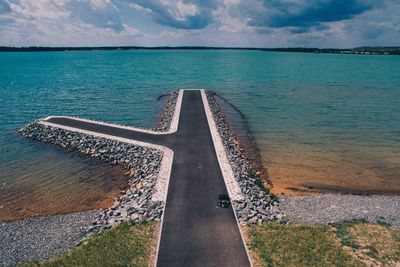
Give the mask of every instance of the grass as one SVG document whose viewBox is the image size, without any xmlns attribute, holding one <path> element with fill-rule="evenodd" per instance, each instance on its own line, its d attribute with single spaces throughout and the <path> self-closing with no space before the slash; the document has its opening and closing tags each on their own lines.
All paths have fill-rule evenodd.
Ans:
<svg viewBox="0 0 400 267">
<path fill-rule="evenodd" d="M 353 249 L 354 250 L 359 249 L 359 245 L 354 239 L 354 238 L 349 231 L 349 228 L 356 224 L 367 223 L 367 221 L 360 219 L 356 219 L 358 220 L 345 221 L 341 223 L 335 225 L 336 234 L 340 241 L 342 245 Z"/>
<path fill-rule="evenodd" d="M 64 255 L 55 257 L 46 261 L 36 262 L 30 262 L 22 264 L 21 266 L 98 266 L 150 266 L 153 259 L 154 249 L 155 242 L 158 230 L 158 223 L 136 223 L 126 222 L 114 228 L 92 238 Z"/>
<path fill-rule="evenodd" d="M 250 240 L 250 249 L 254 251 L 261 262 L 259 266 L 364 266 L 354 256 L 350 255 L 343 249 L 338 241 L 334 232 L 330 226 L 325 226 L 287 225 L 276 223 L 269 223 L 259 226 L 249 226 L 248 232 Z"/>
<path fill-rule="evenodd" d="M 336 226 L 338 236 L 342 241 L 342 232 L 346 233 L 345 239 L 346 241 L 342 243 L 349 252 L 354 255 L 367 266 L 400 266 L 400 230 L 391 229 L 387 224 L 373 224 L 363 221 L 351 221 L 349 222 L 345 222 Z"/>
<path fill-rule="evenodd" d="M 324 225 L 300 225 L 290 224 L 286 225 L 272 222 L 259 226 L 255 225 L 246 227 L 247 239 L 255 266 L 374 266 L 400 266 L 400 230 L 393 229 L 386 223 L 371 224 L 364 220 L 352 220 L 336 224 L 332 226 Z"/>
</svg>

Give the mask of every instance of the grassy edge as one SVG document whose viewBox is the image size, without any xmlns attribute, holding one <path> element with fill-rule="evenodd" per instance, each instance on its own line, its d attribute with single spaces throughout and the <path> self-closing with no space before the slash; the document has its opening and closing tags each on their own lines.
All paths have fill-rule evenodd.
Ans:
<svg viewBox="0 0 400 267">
<path fill-rule="evenodd" d="M 249 233 L 249 227 L 246 225 L 242 225 L 238 226 L 240 227 L 242 232 L 245 245 L 248 249 L 249 258 L 251 263 L 251 266 L 256 267 L 263 267 L 264 265 L 262 260 L 260 257 L 259 253 L 252 248 L 251 245 L 251 239 Z"/>
<path fill-rule="evenodd" d="M 17 266 L 21 267 L 46 266 L 113 266 L 117 265 L 128 266 L 154 266 L 156 253 L 158 244 L 160 224 L 159 222 L 149 222 L 135 223 L 128 221 L 111 229 L 105 231 L 92 237 L 78 245 L 72 248 L 63 254 L 39 260 L 35 260 L 23 262 Z"/>
<path fill-rule="evenodd" d="M 243 226 L 243 232 L 245 235 L 245 243 L 249 250 L 252 263 L 254 267 L 263 266 L 299 266 L 298 263 L 302 266 L 316 266 L 315 264 L 319 266 L 363 266 L 359 260 L 344 250 L 340 245 L 340 241 L 333 238 L 336 236 L 330 226 L 324 225 L 285 224 L 274 222 L 271 222 L 260 225 Z M 296 247 L 297 242 L 292 244 L 290 241 L 293 236 L 285 235 L 285 231 L 290 233 L 295 236 L 294 242 L 297 236 L 303 232 L 305 228 L 314 231 L 321 232 L 323 237 L 324 235 L 329 236 L 325 243 L 319 244 L 310 237 L 310 241 L 308 246 L 304 246 L 304 244 L 299 244 L 298 249 L 300 251 L 295 252 L 291 255 L 288 255 L 286 245 L 292 246 Z M 276 237 L 268 236 L 268 241 L 271 243 L 266 242 L 265 247 L 277 249 L 273 254 L 262 256 L 262 252 L 255 242 L 254 234 L 253 230 L 256 228 L 262 232 L 262 227 L 268 227 L 269 225 L 271 230 L 277 227 L 281 228 L 282 232 Z M 335 255 L 341 260 L 335 263 L 331 260 L 336 260 Z M 317 250 L 324 252 L 325 254 L 315 254 Z M 271 262 L 264 261 L 266 257 L 273 261 Z M 259 232 L 256 238 L 258 238 L 263 234 Z M 294 257 L 296 257 L 294 262 L 289 260 Z M 282 260 L 274 263 L 273 259 Z M 306 251 L 310 252 L 312 254 L 302 253 Z M 321 263 L 316 263 L 319 259 L 321 259 Z M 332 249 L 332 251 L 326 250 L 327 248 Z M 328 258 L 326 254 L 330 254 L 331 254 Z M 288 232 L 287 227 L 291 228 Z M 313 262 L 310 264 L 310 258 Z"/>
<path fill-rule="evenodd" d="M 400 266 L 400 229 L 392 228 L 388 222 L 381 216 L 375 224 L 362 219 L 349 220 L 336 224 L 335 223 L 336 233 L 344 249 L 357 258 L 367 266 Z"/>
<path fill-rule="evenodd" d="M 321 266 L 331 266 L 333 257 L 327 258 L 327 253 L 340 252 L 342 258 L 341 263 L 336 263 L 340 267 L 344 263 L 356 266 L 398 266 L 395 264 L 400 264 L 400 229 L 392 228 L 386 223 L 371 223 L 361 219 L 356 219 L 328 225 L 282 224 L 274 222 L 266 223 L 260 226 L 255 225 L 249 226 L 241 226 L 244 237 L 245 244 L 248 248 L 252 265 L 256 267 L 261 266 L 281 266 L 282 262 L 287 266 L 295 266 L 301 261 L 303 266 L 311 266 L 314 264 Z M 325 231 L 326 236 L 333 237 L 326 241 L 332 243 L 328 246 L 320 243 L 315 235 L 308 235 L 306 244 L 298 242 L 299 233 L 301 237 L 301 229 L 308 229 L 312 231 Z M 287 251 L 288 247 L 296 250 L 297 243 L 297 255 L 291 255 L 293 261 L 285 261 L 281 259 L 288 257 Z M 315 254 L 319 246 L 326 248 Z M 260 242 L 260 235 L 263 235 L 264 241 Z M 311 265 L 309 259 L 314 259 Z M 300 232 L 296 234 L 297 229 Z M 271 262 L 265 260 L 268 258 Z M 278 258 L 277 262 L 273 261 Z M 260 227 L 268 227 L 263 229 Z M 279 232 L 278 236 L 275 232 Z"/>
</svg>

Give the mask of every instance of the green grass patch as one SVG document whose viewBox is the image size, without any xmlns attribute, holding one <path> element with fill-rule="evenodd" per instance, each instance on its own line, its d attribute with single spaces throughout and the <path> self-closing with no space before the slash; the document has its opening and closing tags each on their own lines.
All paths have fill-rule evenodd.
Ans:
<svg viewBox="0 0 400 267">
<path fill-rule="evenodd" d="M 154 244 L 158 233 L 158 223 L 136 223 L 126 222 L 110 230 L 105 232 L 92 238 L 64 255 L 53 258 L 45 261 L 24 263 L 20 266 L 110 266 L 150 266 L 153 259 Z"/>
<path fill-rule="evenodd" d="M 250 241 L 250 249 L 255 251 L 262 262 L 260 265 L 265 266 L 364 266 L 356 258 L 350 255 L 343 250 L 338 241 L 332 227 L 328 226 L 286 225 L 277 223 L 270 223 L 259 226 L 249 226 L 248 230 Z"/>
<path fill-rule="evenodd" d="M 360 248 L 360 245 L 355 241 L 353 237 L 350 233 L 349 230 L 353 225 L 362 223 L 366 223 L 366 221 L 362 219 L 357 219 L 355 220 L 345 221 L 334 225 L 336 229 L 336 234 L 340 241 L 343 246 L 346 246 L 351 248 L 355 250 Z"/>
<path fill-rule="evenodd" d="M 383 223 L 374 224 L 361 220 L 354 221 L 346 222 L 336 225 L 337 231 L 336 233 L 342 244 L 346 247 L 350 249 L 351 253 L 368 266 L 400 266 L 400 230 L 391 229 L 387 223 L 381 224 Z"/>
</svg>

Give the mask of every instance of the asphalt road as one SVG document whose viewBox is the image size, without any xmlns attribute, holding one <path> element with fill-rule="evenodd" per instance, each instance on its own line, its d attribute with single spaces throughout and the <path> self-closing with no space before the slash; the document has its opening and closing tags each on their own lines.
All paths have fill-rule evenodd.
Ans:
<svg viewBox="0 0 400 267">
<path fill-rule="evenodd" d="M 184 91 L 178 130 L 176 133 L 167 135 L 155 135 L 127 130 L 64 118 L 50 118 L 49 122 L 131 139 L 167 146 L 174 151 L 174 158 L 167 199 L 157 263 L 158 266 L 246 266 L 250 265 L 232 208 L 224 209 L 216 206 L 219 194 L 228 194 L 218 162 L 202 101 L 200 91 L 194 90 Z"/>
</svg>

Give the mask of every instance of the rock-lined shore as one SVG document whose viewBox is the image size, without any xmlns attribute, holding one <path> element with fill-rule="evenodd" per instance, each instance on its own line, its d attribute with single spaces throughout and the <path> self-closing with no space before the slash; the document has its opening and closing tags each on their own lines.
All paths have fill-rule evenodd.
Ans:
<svg viewBox="0 0 400 267">
<path fill-rule="evenodd" d="M 105 229 L 110 228 L 127 220 L 137 221 L 147 221 L 160 220 L 164 205 L 162 201 L 155 202 L 151 200 L 160 168 L 161 162 L 163 156 L 161 151 L 131 144 L 105 139 L 81 133 L 43 125 L 36 122 L 27 125 L 19 131 L 21 135 L 41 142 L 54 144 L 69 150 L 76 151 L 84 155 L 101 160 L 114 165 L 119 164 L 125 168 L 130 178 L 130 187 L 120 198 L 115 201 L 114 205 L 110 208 L 103 210 L 90 227 L 87 228 L 88 237 Z M 171 124 L 179 91 L 173 91 L 168 96 L 158 127 L 154 128 L 155 131 L 167 131 Z"/>
<path fill-rule="evenodd" d="M 254 172 L 251 164 L 242 154 L 237 140 L 234 134 L 226 120 L 223 112 L 212 92 L 207 92 L 207 97 L 219 132 L 222 139 L 231 165 L 242 192 L 245 196 L 245 201 L 241 202 L 233 203 L 238 218 L 241 223 L 260 223 L 271 220 L 283 221 L 287 221 L 295 223 L 318 224 L 325 224 L 341 222 L 345 220 L 362 219 L 375 223 L 386 223 L 396 228 L 400 228 L 400 213 L 397 211 L 400 206 L 400 196 L 382 196 L 376 195 L 372 196 L 335 194 L 327 194 L 303 196 L 280 196 L 279 201 L 274 197 L 272 197 L 260 186 L 262 183 Z"/>
<path fill-rule="evenodd" d="M 8 255 L 0 259 L 0 265 L 14 264 L 27 259 L 37 259 L 50 256 L 64 252 L 75 244 L 92 235 L 119 224 L 125 220 L 142 221 L 160 220 L 164 205 L 163 201 L 153 201 L 152 198 L 163 155 L 160 151 L 148 148 L 61 129 L 34 122 L 26 126 L 20 130 L 21 135 L 47 143 L 51 143 L 72 151 L 113 164 L 122 165 L 126 170 L 130 180 L 130 186 L 115 202 L 113 206 L 103 210 L 62 215 L 32 218 L 24 221 L 5 223 L 0 223 L 0 241 L 0 255 Z M 400 205 L 400 197 L 372 196 L 374 197 L 346 195 L 328 195 L 297 197 L 281 197 L 279 202 L 275 196 L 269 194 L 269 190 L 264 187 L 263 182 L 255 171 L 251 161 L 247 159 L 244 155 L 233 131 L 226 119 L 222 109 L 212 92 L 207 92 L 207 99 L 220 136 L 236 180 L 244 197 L 243 201 L 233 201 L 232 205 L 241 224 L 260 224 L 271 220 L 284 221 L 289 220 L 296 223 L 333 223 L 356 218 L 364 218 L 374 222 L 386 222 L 396 227 L 400 227 L 400 218 L 396 208 Z M 168 131 L 172 122 L 178 95 L 178 91 L 170 93 L 159 123 L 153 131 Z M 62 234 L 54 234 L 55 229 L 60 232 L 67 232 L 72 234 L 67 238 Z M 32 233 L 32 228 L 41 230 Z M 15 231 L 17 238 L 12 235 Z"/>
<path fill-rule="evenodd" d="M 167 99 L 162 112 L 158 124 L 157 122 L 157 127 L 156 127 L 151 130 L 162 132 L 167 132 L 170 128 L 174 115 L 174 113 L 179 93 L 179 90 L 175 91 L 172 91 L 168 94 Z"/>
<path fill-rule="evenodd" d="M 42 142 L 54 144 L 66 149 L 113 164 L 118 164 L 127 169 L 126 173 L 130 180 L 130 186 L 123 195 L 117 199 L 112 207 L 104 210 L 83 212 L 62 215 L 42 216 L 19 221 L 0 223 L 0 256 L 0 266 L 6 266 L 16 264 L 22 261 L 48 257 L 62 253 L 88 237 L 127 220 L 139 221 L 144 220 L 150 221 L 161 219 L 164 203 L 160 201 L 155 202 L 151 200 L 163 155 L 160 151 L 139 146 L 119 142 L 47 126 L 34 122 L 20 129 L 20 134 L 25 137 L 35 139 Z M 173 118 L 179 91 L 169 93 L 158 124 L 154 131 L 168 131 Z"/>
<path fill-rule="evenodd" d="M 284 217 L 278 207 L 279 203 L 276 197 L 270 195 L 268 189 L 265 188 L 262 181 L 253 169 L 251 164 L 241 152 L 237 139 L 231 128 L 227 122 L 224 114 L 215 98 L 214 94 L 208 90 L 206 93 L 213 117 L 216 123 L 218 131 L 220 135 L 225 148 L 226 153 L 236 179 L 244 196 L 244 201 L 235 201 L 232 203 L 237 215 L 239 222 L 243 224 L 252 223 L 262 224 L 261 223 L 273 220 L 281 221 Z"/>
<path fill-rule="evenodd" d="M 92 136 L 77 132 L 73 132 L 58 128 L 47 126 L 35 122 L 26 126 L 19 131 L 21 135 L 46 143 L 54 144 L 69 150 L 76 151 L 84 155 L 101 160 L 114 165 L 118 164 L 122 166 L 126 169 L 131 181 L 130 187 L 114 204 L 111 208 L 105 209 L 101 215 L 94 221 L 92 226 L 88 230 L 96 233 L 130 219 L 134 221 L 145 220 L 155 220 L 160 219 L 164 203 L 151 201 L 152 193 L 157 177 L 159 171 L 162 158 L 162 153 L 156 150 L 148 148 L 106 139 Z"/>
</svg>

